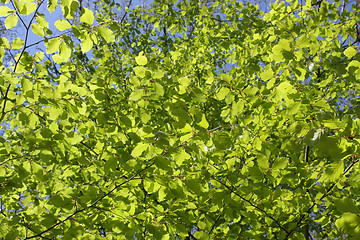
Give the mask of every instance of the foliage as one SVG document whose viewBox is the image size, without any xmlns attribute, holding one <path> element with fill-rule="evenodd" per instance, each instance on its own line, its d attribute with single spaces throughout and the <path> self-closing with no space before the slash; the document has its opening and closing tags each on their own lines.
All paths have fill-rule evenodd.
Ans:
<svg viewBox="0 0 360 240">
<path fill-rule="evenodd" d="M 279 2 L 267 13 L 258 11 L 256 6 L 231 0 L 204 4 L 199 1 L 170 1 L 154 0 L 152 8 L 127 11 L 128 18 L 114 20 L 106 0 L 97 14 L 73 1 L 48 0 L 46 9 L 51 13 L 61 7 L 64 18 L 53 23 L 62 34 L 56 37 L 41 11 L 42 1 L 1 0 L 7 5 L 0 6 L 0 13 L 8 30 L 21 23 L 26 30 L 26 36 L 9 41 L 1 36 L 0 55 L 17 50 L 10 67 L 0 67 L 1 105 L 0 119 L 6 129 L 0 141 L 0 198 L 1 204 L 0 235 L 8 239 L 28 239 L 60 237 L 64 239 L 96 239 L 102 237 L 112 239 L 238 239 L 308 239 L 314 237 L 358 239 L 360 234 L 359 183 L 360 174 L 358 162 L 360 121 L 356 98 L 359 94 L 360 66 L 357 29 L 359 8 L 354 5 L 352 10 L 340 9 L 340 0 L 333 3 L 322 1 L 318 7 L 308 0 L 305 4 Z M 28 37 L 31 31 L 43 38 L 47 50 L 34 53 Z"/>
</svg>

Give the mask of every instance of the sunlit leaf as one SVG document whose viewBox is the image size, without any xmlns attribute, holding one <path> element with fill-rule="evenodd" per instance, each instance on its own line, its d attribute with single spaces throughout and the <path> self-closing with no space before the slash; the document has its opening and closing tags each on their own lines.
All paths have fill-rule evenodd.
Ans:
<svg viewBox="0 0 360 240">
<path fill-rule="evenodd" d="M 7 16 L 13 12 L 13 10 L 6 6 L 0 6 L 0 17 L 3 17 Z"/>
<path fill-rule="evenodd" d="M 18 16 L 15 14 L 13 14 L 9 16 L 5 19 L 5 27 L 8 29 L 10 29 L 16 26 L 18 21 Z"/>
<path fill-rule="evenodd" d="M 349 47 L 344 51 L 344 55 L 349 58 L 350 58 L 356 55 L 357 53 L 356 49 L 353 47 Z"/>
<path fill-rule="evenodd" d="M 105 41 L 110 42 L 114 42 L 115 40 L 115 36 L 113 32 L 109 29 L 105 27 L 99 27 L 98 30 L 100 34 L 101 37 L 104 38 Z"/>
<path fill-rule="evenodd" d="M 58 30 L 63 31 L 67 29 L 71 28 L 71 24 L 68 21 L 64 20 L 57 20 L 54 24 L 55 26 Z"/>
<path fill-rule="evenodd" d="M 80 18 L 80 21 L 86 23 L 90 25 L 92 25 L 94 20 L 94 16 L 93 12 L 89 9 L 87 8 L 83 8 L 82 11 Z"/>
</svg>

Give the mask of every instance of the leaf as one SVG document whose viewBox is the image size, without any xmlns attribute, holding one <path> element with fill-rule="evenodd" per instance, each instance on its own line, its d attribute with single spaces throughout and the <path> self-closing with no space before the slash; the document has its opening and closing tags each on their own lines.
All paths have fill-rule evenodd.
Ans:
<svg viewBox="0 0 360 240">
<path fill-rule="evenodd" d="M 288 162 L 288 160 L 287 159 L 283 157 L 280 157 L 276 159 L 272 165 L 272 169 L 283 169 L 287 166 Z"/>
<path fill-rule="evenodd" d="M 203 128 L 206 129 L 208 129 L 209 125 L 209 124 L 204 113 L 203 115 L 202 113 L 201 120 L 200 122 L 197 122 L 197 126 L 198 125 Z"/>
<path fill-rule="evenodd" d="M 260 76 L 263 81 L 266 81 L 270 79 L 274 76 L 274 72 L 272 71 L 271 67 L 266 67 L 264 71 L 260 74 Z M 269 64 L 268 66 L 270 66 Z"/>
<path fill-rule="evenodd" d="M 107 160 L 104 166 L 105 171 L 108 172 L 116 171 L 117 165 L 118 164 L 116 159 L 115 158 L 111 158 Z"/>
<path fill-rule="evenodd" d="M 353 213 L 359 215 L 360 213 L 360 212 L 359 208 L 355 205 L 354 201 L 350 198 L 345 198 L 345 197 L 341 199 L 336 199 L 334 200 L 335 206 L 339 211 L 343 213 L 348 212 Z"/>
<path fill-rule="evenodd" d="M 223 100 L 227 95 L 230 91 L 229 89 L 225 87 L 221 87 L 219 91 L 216 95 L 216 96 L 218 100 Z"/>
<path fill-rule="evenodd" d="M 58 0 L 48 0 L 48 2 L 47 7 L 49 12 L 51 13 L 55 11 L 57 7 L 58 4 Z"/>
<path fill-rule="evenodd" d="M 135 59 L 137 64 L 141 66 L 146 65 L 148 62 L 147 58 L 145 57 L 147 56 L 143 56 L 142 53 L 140 54 Z"/>
<path fill-rule="evenodd" d="M 88 37 L 82 40 L 81 43 L 81 49 L 83 53 L 85 53 L 91 50 L 93 46 L 93 42 L 89 36 Z"/>
<path fill-rule="evenodd" d="M 190 85 L 191 81 L 192 80 L 187 77 L 182 77 L 178 79 L 178 81 L 181 85 L 186 87 Z"/>
<path fill-rule="evenodd" d="M 289 95 L 287 94 L 292 94 L 297 92 L 293 86 L 288 82 L 281 82 L 277 87 L 277 91 L 279 92 L 281 96 L 285 97 Z"/>
<path fill-rule="evenodd" d="M 10 14 L 14 12 L 15 11 L 6 6 L 0 6 L 0 17 L 4 17 L 9 15 Z"/>
<path fill-rule="evenodd" d="M 166 171 L 171 172 L 172 168 L 171 169 L 170 161 L 164 157 L 162 156 L 158 156 L 155 158 L 155 162 L 154 162 L 157 167 Z"/>
<path fill-rule="evenodd" d="M 15 38 L 11 44 L 11 48 L 14 49 L 20 49 L 22 48 L 24 44 L 24 40 L 23 40 L 19 38 Z"/>
<path fill-rule="evenodd" d="M 79 143 L 83 140 L 83 137 L 78 134 L 73 134 L 73 136 L 69 138 L 67 138 L 67 140 L 71 145 L 75 145 Z"/>
<path fill-rule="evenodd" d="M 346 57 L 350 58 L 354 57 L 357 53 L 356 49 L 353 47 L 349 47 L 343 52 Z"/>
<path fill-rule="evenodd" d="M 185 160 L 190 159 L 191 156 L 183 149 L 181 149 L 174 157 L 175 162 L 178 166 L 182 165 L 182 164 Z"/>
<path fill-rule="evenodd" d="M 92 25 L 94 20 L 94 16 L 93 12 L 89 9 L 84 7 L 82 10 L 81 16 L 80 17 L 80 21 L 86 23 L 90 25 Z"/>
<path fill-rule="evenodd" d="M 71 50 L 64 41 L 60 43 L 59 49 L 59 53 L 60 57 L 66 61 L 68 61 L 68 60 L 71 56 Z"/>
<path fill-rule="evenodd" d="M 67 29 L 71 28 L 71 24 L 68 21 L 64 20 L 57 20 L 54 24 L 55 26 L 58 30 L 63 31 Z"/>
<path fill-rule="evenodd" d="M 111 42 L 115 42 L 115 37 L 114 33 L 110 29 L 103 27 L 99 27 L 98 30 L 100 35 L 105 41 L 110 43 Z"/>
<path fill-rule="evenodd" d="M 13 1 L 15 8 L 16 6 L 17 11 L 21 14 L 25 14 L 26 12 L 26 7 L 24 3 L 23 3 L 18 0 L 14 0 L 14 3 Z"/>
<path fill-rule="evenodd" d="M 142 155 L 143 152 L 148 148 L 148 144 L 142 143 L 140 143 L 132 150 L 131 155 L 134 157 L 138 157 L 138 156 Z"/>
<path fill-rule="evenodd" d="M 37 6 L 37 3 L 33 2 L 28 2 L 30 3 L 26 3 L 26 5 L 24 7 L 24 13 L 21 14 L 28 15 L 32 13 L 36 10 Z"/>
<path fill-rule="evenodd" d="M 332 182 L 340 179 L 340 176 L 342 176 L 344 170 L 344 166 L 343 161 L 339 161 L 338 163 L 333 163 L 328 166 L 325 171 L 322 175 L 319 181 L 330 182 Z"/>
<path fill-rule="evenodd" d="M 30 26 L 32 26 L 32 29 L 33 33 L 34 33 L 42 37 L 46 36 L 45 35 L 45 34 L 42 28 L 39 24 L 35 23 L 34 23 Z"/>
<path fill-rule="evenodd" d="M 58 38 L 53 38 L 49 40 L 46 44 L 46 52 L 49 54 L 56 53 L 54 52 L 59 51 L 60 41 L 60 39 Z"/>
<path fill-rule="evenodd" d="M 155 81 L 154 86 L 156 94 L 161 95 L 159 96 L 163 96 L 165 92 L 163 86 L 156 82 Z"/>
<path fill-rule="evenodd" d="M 133 101 L 137 101 L 138 100 L 144 95 L 143 90 L 138 90 L 134 91 L 130 94 L 129 99 L 129 100 Z"/>
<path fill-rule="evenodd" d="M 138 67 L 134 67 L 134 71 L 136 75 L 137 76 L 141 78 L 144 78 L 146 73 L 146 68 L 142 66 L 136 66 Z"/>
<path fill-rule="evenodd" d="M 342 231 L 347 234 L 353 235 L 360 236 L 360 217 L 355 214 L 346 212 L 348 213 L 346 213 L 342 214 L 341 218 L 337 219 L 335 223 L 338 228 Z"/>
<path fill-rule="evenodd" d="M 8 29 L 10 29 L 16 26 L 18 21 L 18 16 L 15 14 L 13 14 L 9 16 L 5 19 L 5 27 Z"/>
<path fill-rule="evenodd" d="M 62 58 L 59 54 L 54 54 L 52 57 L 52 58 L 54 62 L 59 64 L 60 63 L 66 62 L 67 60 Z"/>
<path fill-rule="evenodd" d="M 216 148 L 220 150 L 226 150 L 231 148 L 232 146 L 232 141 L 228 134 L 225 132 L 216 132 L 213 137 L 212 139 Z"/>
</svg>

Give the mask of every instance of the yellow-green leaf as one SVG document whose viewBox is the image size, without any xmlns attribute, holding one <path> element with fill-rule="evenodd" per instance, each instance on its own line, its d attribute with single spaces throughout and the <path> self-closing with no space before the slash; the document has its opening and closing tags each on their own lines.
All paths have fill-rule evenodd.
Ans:
<svg viewBox="0 0 360 240">
<path fill-rule="evenodd" d="M 90 37 L 88 37 L 86 38 L 81 41 L 81 49 L 83 53 L 85 53 L 91 50 L 93 46 L 93 43 Z"/>
<path fill-rule="evenodd" d="M 23 40 L 19 38 L 15 38 L 11 44 L 11 48 L 14 49 L 21 49 L 23 46 L 24 42 Z"/>
<path fill-rule="evenodd" d="M 148 147 L 148 145 L 144 143 L 140 143 L 132 150 L 131 154 L 132 156 L 137 157 L 141 155 Z"/>
<path fill-rule="evenodd" d="M 146 69 L 147 68 L 140 66 L 136 66 L 138 67 L 134 67 L 134 71 L 137 76 L 142 78 L 145 77 Z"/>
<path fill-rule="evenodd" d="M 15 11 L 6 6 L 0 6 L 0 17 L 4 17 L 7 16 L 13 12 Z"/>
<path fill-rule="evenodd" d="M 46 36 L 45 35 L 45 34 L 42 28 L 39 24 L 35 23 L 32 24 L 32 29 L 33 33 L 34 33 L 42 37 Z"/>
<path fill-rule="evenodd" d="M 110 42 L 115 42 L 115 36 L 113 32 L 109 29 L 104 27 L 99 27 L 98 30 L 100 34 L 100 35 L 105 41 Z"/>
<path fill-rule="evenodd" d="M 59 49 L 59 54 L 61 58 L 67 61 L 71 56 L 71 50 L 64 41 L 62 42 L 61 43 Z"/>
<path fill-rule="evenodd" d="M 142 66 L 147 64 L 148 62 L 147 58 L 141 54 L 140 56 L 139 54 L 139 56 L 135 58 L 137 64 Z"/>
<path fill-rule="evenodd" d="M 356 49 L 353 47 L 349 47 L 343 52 L 346 57 L 350 58 L 356 55 L 357 53 Z"/>
<path fill-rule="evenodd" d="M 50 13 L 51 13 L 56 10 L 58 4 L 58 0 L 48 0 L 48 6 L 47 6 Z"/>
<path fill-rule="evenodd" d="M 59 20 L 54 23 L 55 26 L 58 30 L 63 31 L 67 29 L 71 28 L 71 24 L 68 21 L 64 20 Z"/>
<path fill-rule="evenodd" d="M 80 21 L 86 23 L 90 25 L 92 25 L 94 20 L 94 15 L 92 11 L 87 8 L 83 8 L 82 13 L 80 17 Z"/>
<path fill-rule="evenodd" d="M 11 14 L 13 15 L 8 16 L 5 21 L 5 27 L 8 29 L 10 29 L 16 26 L 18 21 L 18 16 L 15 14 Z"/>
<path fill-rule="evenodd" d="M 56 53 L 54 52 L 59 51 L 60 41 L 60 39 L 58 38 L 53 38 L 49 40 L 46 44 L 47 48 L 46 52 L 49 54 Z"/>
</svg>

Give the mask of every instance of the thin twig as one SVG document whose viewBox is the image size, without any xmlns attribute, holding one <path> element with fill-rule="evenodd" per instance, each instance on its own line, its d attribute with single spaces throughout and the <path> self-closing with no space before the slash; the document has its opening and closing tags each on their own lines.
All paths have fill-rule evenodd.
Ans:
<svg viewBox="0 0 360 240">
<path fill-rule="evenodd" d="M 35 238 L 42 237 L 42 235 L 53 229 L 59 225 L 70 219 L 75 215 L 84 211 L 90 208 L 95 208 L 96 204 L 109 195 L 114 191 L 120 187 L 134 179 L 135 177 L 153 165 L 154 163 L 149 164 L 149 165 L 142 169 L 122 183 L 117 185 L 112 189 L 108 192 L 96 200 L 90 205 L 85 208 L 80 209 L 76 211 L 67 217 L 63 220 L 58 222 L 40 233 L 29 237 L 24 238 L 24 240 L 31 239 Z"/>
<path fill-rule="evenodd" d="M 274 221 L 279 227 L 280 228 L 284 231 L 289 234 L 289 231 L 282 226 L 278 221 L 278 220 L 274 218 L 274 217 L 267 213 L 267 212 L 256 205 L 236 192 L 230 187 L 228 186 L 224 183 L 220 181 L 215 178 L 212 178 L 227 188 L 232 193 L 233 193 L 244 201 L 246 202 L 259 211 L 263 213 L 268 217 Z"/>
<path fill-rule="evenodd" d="M 288 233 L 284 239 L 285 240 L 289 239 L 289 238 L 291 235 L 299 226 L 304 219 L 306 215 L 307 214 L 302 214 L 299 219 L 295 227 L 289 232 Z M 318 200 L 321 201 L 330 194 L 331 190 L 335 187 L 336 183 L 333 183 L 326 191 Z M 358 159 L 354 161 L 344 170 L 343 175 L 345 175 L 358 161 L 359 163 L 359 159 Z M 311 211 L 313 207 L 314 208 L 316 204 L 316 202 L 314 202 L 309 208 L 306 212 L 308 215 Z"/>
<path fill-rule="evenodd" d="M 29 153 L 27 153 L 21 156 L 15 157 L 7 160 L 0 163 L 0 166 L 3 165 L 8 162 L 16 159 L 21 158 L 27 155 Z"/>
<path fill-rule="evenodd" d="M 26 32 L 24 43 L 24 46 L 17 60 L 16 60 L 13 72 L 15 73 L 21 58 L 25 51 L 28 39 L 29 31 L 31 24 L 35 17 L 40 7 L 44 1 L 45 0 L 42 0 L 38 5 L 27 27 L 25 24 Z M 5 113 L 6 104 L 8 99 L 8 93 L 10 89 L 11 85 L 11 83 L 9 83 L 9 85 L 7 87 L 4 98 L 3 97 L 4 102 L 0 119 L 0 123 L 2 122 L 6 114 Z M 15 12 L 18 14 L 18 11 Z M 21 17 L 19 17 L 21 20 L 22 21 Z M 12 0 L 11 2 L 13 3 Z"/>
<path fill-rule="evenodd" d="M 120 22 L 122 24 L 128 12 L 127 11 L 125 7 L 125 13 Z M 127 8 L 129 8 L 131 6 L 132 2 L 132 0 L 130 0 L 128 5 Z"/>
</svg>

